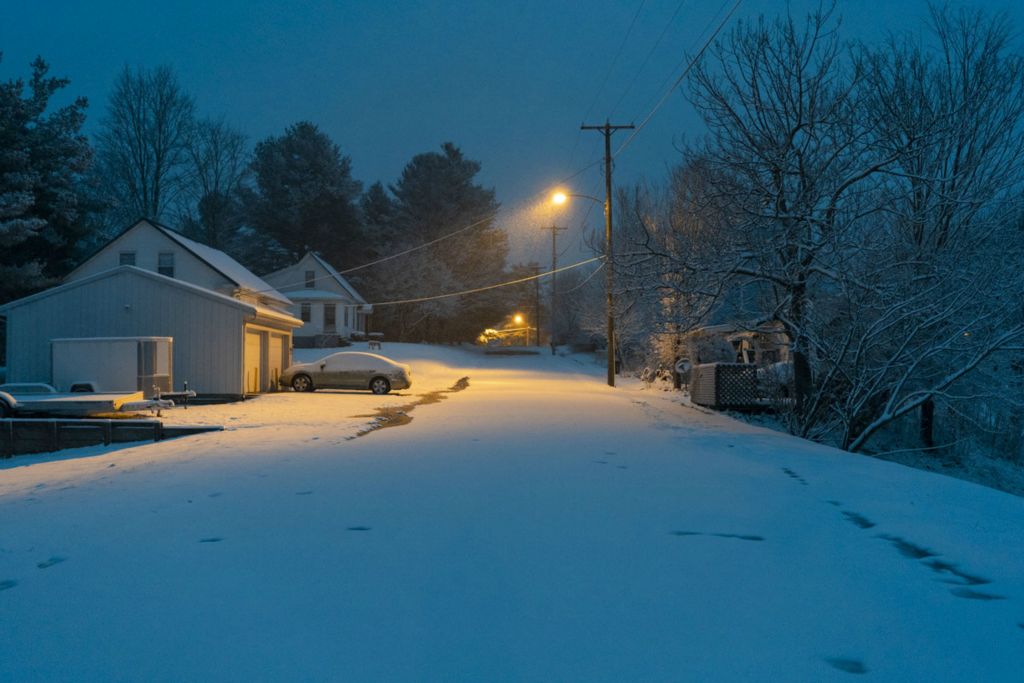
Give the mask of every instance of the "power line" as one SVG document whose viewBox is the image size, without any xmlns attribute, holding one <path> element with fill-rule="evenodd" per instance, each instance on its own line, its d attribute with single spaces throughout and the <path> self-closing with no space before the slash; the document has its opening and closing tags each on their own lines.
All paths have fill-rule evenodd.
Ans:
<svg viewBox="0 0 1024 683">
<path fill-rule="evenodd" d="M 461 234 L 497 218 L 501 210 L 490 213 L 481 219 L 463 227 L 421 244 L 375 260 L 371 262 L 336 272 L 340 275 L 346 274 L 401 257 L 428 247 Z M 556 185 L 564 184 L 590 169 L 602 163 L 602 159 L 598 158 L 588 163 L 579 169 L 554 183 Z M 310 281 L 305 280 L 284 284 L 277 287 L 259 290 L 248 290 L 249 293 L 255 294 L 266 293 L 303 285 Z M 529 206 L 534 200 L 547 194 L 551 188 L 547 188 L 532 194 L 512 207 L 522 207 Z M 334 279 L 333 273 L 313 278 L 312 282 Z"/>
<path fill-rule="evenodd" d="M 370 303 L 371 306 L 381 306 L 405 304 L 420 303 L 447 298 L 472 294 L 531 281 L 585 265 L 596 261 L 603 260 L 604 256 L 599 256 L 545 272 L 509 281 L 462 291 L 431 296 L 400 300 Z"/>
<path fill-rule="evenodd" d="M 671 16 L 657 39 L 648 52 L 636 73 L 625 90 L 615 103 L 608 116 L 614 116 L 620 105 L 637 81 L 654 53 L 664 38 L 686 1 L 687 0 L 680 0 L 675 10 Z"/>
<path fill-rule="evenodd" d="M 590 105 L 586 111 L 583 118 L 584 120 L 588 119 L 601 94 L 602 94 L 612 72 L 627 43 L 638 17 L 646 1 L 642 0 L 636 11 L 624 37 L 606 72 L 604 77 Z"/>
<path fill-rule="evenodd" d="M 585 285 L 599 272 L 603 269 L 605 264 L 603 263 L 597 268 L 580 283 L 572 288 L 562 294 L 569 294 L 581 288 Z"/>
<path fill-rule="evenodd" d="M 617 157 L 630 144 L 664 104 L 668 98 L 682 82 L 697 62 L 741 4 L 741 0 L 736 0 L 731 9 L 704 43 L 694 57 L 690 59 L 686 67 L 672 85 L 664 94 L 653 108 L 617 150 L 613 156 Z"/>
<path fill-rule="evenodd" d="M 615 65 L 621 54 L 627 42 L 639 15 L 646 1 L 642 0 L 636 11 L 617 52 L 607 70 L 599 88 L 584 115 L 583 119 L 586 120 L 596 104 L 606 85 Z M 570 151 L 568 165 L 571 166 L 574 160 L 582 135 L 582 131 L 578 131 L 573 146 Z"/>
</svg>

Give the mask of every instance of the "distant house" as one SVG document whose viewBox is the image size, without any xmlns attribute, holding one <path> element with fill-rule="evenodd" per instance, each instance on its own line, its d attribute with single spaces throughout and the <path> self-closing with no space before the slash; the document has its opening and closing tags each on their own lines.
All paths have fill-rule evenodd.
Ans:
<svg viewBox="0 0 1024 683">
<path fill-rule="evenodd" d="M 338 338 L 359 338 L 367 333 L 367 316 L 372 313 L 372 307 L 335 268 L 314 252 L 307 252 L 297 263 L 265 276 L 266 281 L 280 290 L 293 302 L 291 312 L 303 322 L 302 327 L 294 331 L 295 347 L 316 347 L 333 345 Z"/>
<path fill-rule="evenodd" d="M 63 284 L 28 297 L 0 306 L 0 315 L 7 317 L 8 381 L 50 381 L 50 339 L 63 338 L 147 336 L 173 337 L 173 374 L 177 388 L 186 379 L 199 394 L 232 397 L 275 390 L 279 373 L 291 363 L 292 330 L 303 324 L 289 313 L 289 299 L 224 253 L 198 243 L 152 221 L 140 220 L 118 235 L 69 274 Z"/>
</svg>

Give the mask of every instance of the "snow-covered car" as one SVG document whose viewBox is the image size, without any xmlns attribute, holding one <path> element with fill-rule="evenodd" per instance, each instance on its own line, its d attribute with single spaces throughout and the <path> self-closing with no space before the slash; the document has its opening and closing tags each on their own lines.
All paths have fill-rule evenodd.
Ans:
<svg viewBox="0 0 1024 683">
<path fill-rule="evenodd" d="M 361 352 L 338 352 L 313 362 L 296 364 L 289 367 L 280 376 L 279 383 L 300 392 L 310 392 L 319 389 L 345 389 L 368 390 L 376 394 L 388 394 L 392 389 L 399 390 L 411 387 L 411 367 L 376 354 Z"/>
</svg>

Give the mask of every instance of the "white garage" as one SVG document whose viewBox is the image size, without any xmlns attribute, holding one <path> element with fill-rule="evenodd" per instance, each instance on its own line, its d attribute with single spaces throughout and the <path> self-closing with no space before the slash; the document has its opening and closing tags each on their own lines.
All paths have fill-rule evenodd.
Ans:
<svg viewBox="0 0 1024 683">
<path fill-rule="evenodd" d="M 228 398 L 275 390 L 282 369 L 290 363 L 292 329 L 301 325 L 301 321 L 281 311 L 235 298 L 147 270 L 125 265 L 86 277 L 1 306 L 0 315 L 7 317 L 8 382 L 52 381 L 53 372 L 50 340 L 91 337 L 172 337 L 174 380 L 178 389 L 185 380 L 199 395 Z"/>
</svg>

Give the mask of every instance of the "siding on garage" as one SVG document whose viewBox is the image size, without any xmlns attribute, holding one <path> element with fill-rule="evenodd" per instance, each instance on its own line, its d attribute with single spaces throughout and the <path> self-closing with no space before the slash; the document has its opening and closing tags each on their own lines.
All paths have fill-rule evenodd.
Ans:
<svg viewBox="0 0 1024 683">
<path fill-rule="evenodd" d="M 242 334 L 246 320 L 253 317 L 251 307 L 229 299 L 170 282 L 158 275 L 145 274 L 135 269 L 124 267 L 100 275 L 91 280 L 64 286 L 43 296 L 30 297 L 22 304 L 5 306 L 8 332 L 8 382 L 51 381 L 50 340 L 56 338 L 126 336 L 168 336 L 174 339 L 174 381 L 177 389 L 186 381 L 199 394 L 242 395 Z"/>
</svg>

